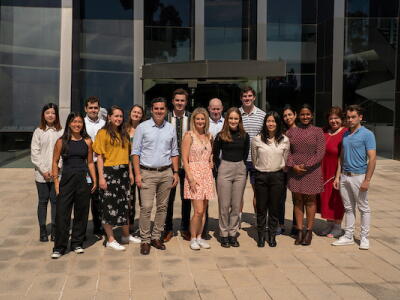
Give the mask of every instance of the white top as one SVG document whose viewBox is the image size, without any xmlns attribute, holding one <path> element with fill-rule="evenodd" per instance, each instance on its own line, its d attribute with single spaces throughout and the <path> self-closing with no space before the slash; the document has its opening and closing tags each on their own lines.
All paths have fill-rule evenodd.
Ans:
<svg viewBox="0 0 400 300">
<path fill-rule="evenodd" d="M 102 118 L 98 117 L 99 118 L 95 121 L 91 120 L 87 115 L 84 119 L 85 122 L 86 130 L 88 134 L 92 140 L 94 142 L 98 131 L 105 126 L 105 122 Z M 97 154 L 95 153 L 93 153 L 93 161 L 96 162 L 97 160 Z"/>
<path fill-rule="evenodd" d="M 215 140 L 216 135 L 222 130 L 224 122 L 224 119 L 221 115 L 221 118 L 216 122 L 211 118 L 209 118 L 209 131 L 212 135 Z"/>
<path fill-rule="evenodd" d="M 274 172 L 284 169 L 286 161 L 290 147 L 289 138 L 284 135 L 282 141 L 277 145 L 274 141 L 269 143 L 264 143 L 261 139 L 261 135 L 256 135 L 258 136 L 254 137 L 251 143 L 252 161 L 255 167 L 258 171 L 265 172 Z"/>
<path fill-rule="evenodd" d="M 63 134 L 63 130 L 56 131 L 55 127 L 46 127 L 46 131 L 38 128 L 34 131 L 31 143 L 31 160 L 35 168 L 35 181 L 41 183 L 45 183 L 46 181 L 42 175 L 44 173 L 52 171 L 52 164 L 54 147 L 56 142 Z"/>
</svg>

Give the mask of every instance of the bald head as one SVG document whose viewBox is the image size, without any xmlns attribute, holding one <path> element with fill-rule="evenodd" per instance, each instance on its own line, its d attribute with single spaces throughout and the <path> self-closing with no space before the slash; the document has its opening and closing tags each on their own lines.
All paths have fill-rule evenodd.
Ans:
<svg viewBox="0 0 400 300">
<path fill-rule="evenodd" d="M 220 99 L 216 98 L 212 98 L 209 102 L 208 110 L 210 114 L 211 119 L 216 122 L 220 119 L 221 119 L 223 108 L 222 102 Z"/>
</svg>

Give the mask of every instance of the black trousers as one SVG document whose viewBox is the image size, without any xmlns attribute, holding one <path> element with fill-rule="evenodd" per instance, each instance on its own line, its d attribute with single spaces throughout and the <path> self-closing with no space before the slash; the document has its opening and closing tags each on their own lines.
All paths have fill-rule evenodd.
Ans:
<svg viewBox="0 0 400 300">
<path fill-rule="evenodd" d="M 191 204 L 191 199 L 184 199 L 184 183 L 185 173 L 184 169 L 179 169 L 180 189 L 180 194 L 182 202 L 181 215 L 181 231 L 189 231 L 190 224 Z M 176 187 L 171 189 L 168 201 L 168 205 L 165 226 L 164 230 L 167 232 L 169 231 L 173 231 L 173 218 L 174 202 L 176 194 Z"/>
<path fill-rule="evenodd" d="M 93 234 L 102 234 L 103 230 L 101 222 L 101 203 L 99 187 L 97 187 L 95 191 L 90 195 L 91 209 L 92 216 L 93 220 Z M 97 163 L 95 163 L 97 182 L 99 182 L 98 180 Z M 90 188 L 91 184 L 89 184 Z"/>
<path fill-rule="evenodd" d="M 282 187 L 282 191 L 279 204 L 279 214 L 278 212 L 279 223 L 280 225 L 284 225 L 285 215 L 285 204 L 287 196 L 287 180 L 288 180 L 286 171 L 285 173 L 284 171 L 284 182 Z"/>
<path fill-rule="evenodd" d="M 86 172 L 78 172 L 80 173 L 62 174 L 60 185 L 60 192 L 58 196 L 56 207 L 56 233 L 53 251 L 57 251 L 64 253 L 68 245 L 72 208 L 74 209 L 74 216 L 71 239 L 71 248 L 82 247 L 85 236 L 88 221 L 88 217 L 90 202 L 90 190 L 86 180 Z"/>
<path fill-rule="evenodd" d="M 49 199 L 51 206 L 51 221 L 53 225 L 55 223 L 56 209 L 56 196 L 54 184 L 53 182 L 48 182 L 42 183 L 36 182 L 37 189 L 38 193 L 38 205 L 37 212 L 39 225 L 46 225 L 47 214 L 47 210 Z"/>
<path fill-rule="evenodd" d="M 284 185 L 284 175 L 283 171 L 271 172 L 261 172 L 257 171 L 255 177 L 256 209 L 257 207 L 257 228 L 258 232 L 265 232 L 267 215 L 268 217 L 268 227 L 271 232 L 276 232 L 277 227 L 279 222 L 279 211 L 280 201 L 282 193 L 282 189 Z"/>
</svg>

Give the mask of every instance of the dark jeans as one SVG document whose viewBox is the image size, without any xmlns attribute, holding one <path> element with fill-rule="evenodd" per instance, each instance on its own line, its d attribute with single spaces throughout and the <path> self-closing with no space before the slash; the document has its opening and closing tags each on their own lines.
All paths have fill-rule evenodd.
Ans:
<svg viewBox="0 0 400 300">
<path fill-rule="evenodd" d="M 129 220 L 129 224 L 132 225 L 134 224 L 135 216 L 136 210 L 135 212 L 136 196 L 136 190 L 138 190 L 136 184 L 132 184 L 134 185 L 131 185 L 131 194 L 130 205 Z M 138 192 L 139 198 L 139 204 L 140 206 L 141 202 L 140 192 Z"/>
<path fill-rule="evenodd" d="M 39 225 L 46 225 L 47 213 L 47 208 L 49 200 L 51 205 L 51 221 L 53 225 L 55 223 L 56 213 L 56 196 L 54 184 L 53 182 L 49 182 L 43 183 L 36 182 L 37 189 L 38 193 L 38 205 L 37 212 Z"/>
<path fill-rule="evenodd" d="M 184 169 L 179 169 L 180 187 L 180 196 L 182 201 L 181 216 L 181 231 L 189 231 L 190 223 L 191 204 L 191 200 L 187 199 L 184 199 L 184 183 L 185 173 Z M 166 219 L 165 226 L 165 232 L 173 231 L 173 216 L 174 202 L 176 194 L 176 187 L 171 189 L 168 201 L 168 206 Z"/>
<path fill-rule="evenodd" d="M 78 172 L 80 173 L 62 174 L 60 185 L 60 193 L 58 196 L 56 208 L 56 233 L 53 251 L 57 251 L 64 253 L 67 248 L 68 243 L 72 209 L 74 209 L 74 216 L 71 239 L 71 248 L 82 247 L 85 236 L 87 226 L 90 202 L 90 190 L 86 180 L 86 172 Z"/>
<path fill-rule="evenodd" d="M 271 232 L 276 232 L 279 220 L 279 208 L 282 191 L 284 184 L 284 175 L 283 171 L 271 172 L 261 172 L 257 171 L 255 175 L 255 191 L 256 197 L 257 219 L 257 228 L 258 232 L 264 232 L 266 227 L 266 220 L 268 215 L 268 227 Z"/>
</svg>

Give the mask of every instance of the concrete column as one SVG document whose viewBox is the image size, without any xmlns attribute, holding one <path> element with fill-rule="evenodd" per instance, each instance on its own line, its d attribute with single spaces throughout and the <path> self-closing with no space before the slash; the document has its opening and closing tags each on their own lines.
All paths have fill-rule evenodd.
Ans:
<svg viewBox="0 0 400 300">
<path fill-rule="evenodd" d="M 72 0 L 62 0 L 61 15 L 60 49 L 59 88 L 59 108 L 60 118 L 61 124 L 65 124 L 66 119 L 71 109 L 72 68 L 72 39 L 73 17 L 73 4 Z"/>
<path fill-rule="evenodd" d="M 205 52 L 204 27 L 205 13 L 204 0 L 198 0 L 194 1 L 195 8 L 194 29 L 194 45 L 193 43 L 194 51 L 194 60 L 204 60 L 205 58 Z"/>
<path fill-rule="evenodd" d="M 257 60 L 267 60 L 267 0 L 257 0 Z M 259 99 L 258 104 L 263 110 L 267 110 L 266 95 L 266 78 L 260 78 L 258 81 L 261 94 Z"/>
<path fill-rule="evenodd" d="M 332 106 L 343 106 L 343 70 L 344 54 L 345 32 L 345 0 L 334 0 L 334 12 L 333 35 L 333 53 L 332 76 Z"/>
<path fill-rule="evenodd" d="M 135 104 L 144 105 L 143 85 L 142 78 L 142 67 L 144 63 L 144 0 L 136 0 L 132 2 L 134 3 L 133 12 L 134 16 L 133 17 L 133 103 Z"/>
</svg>

